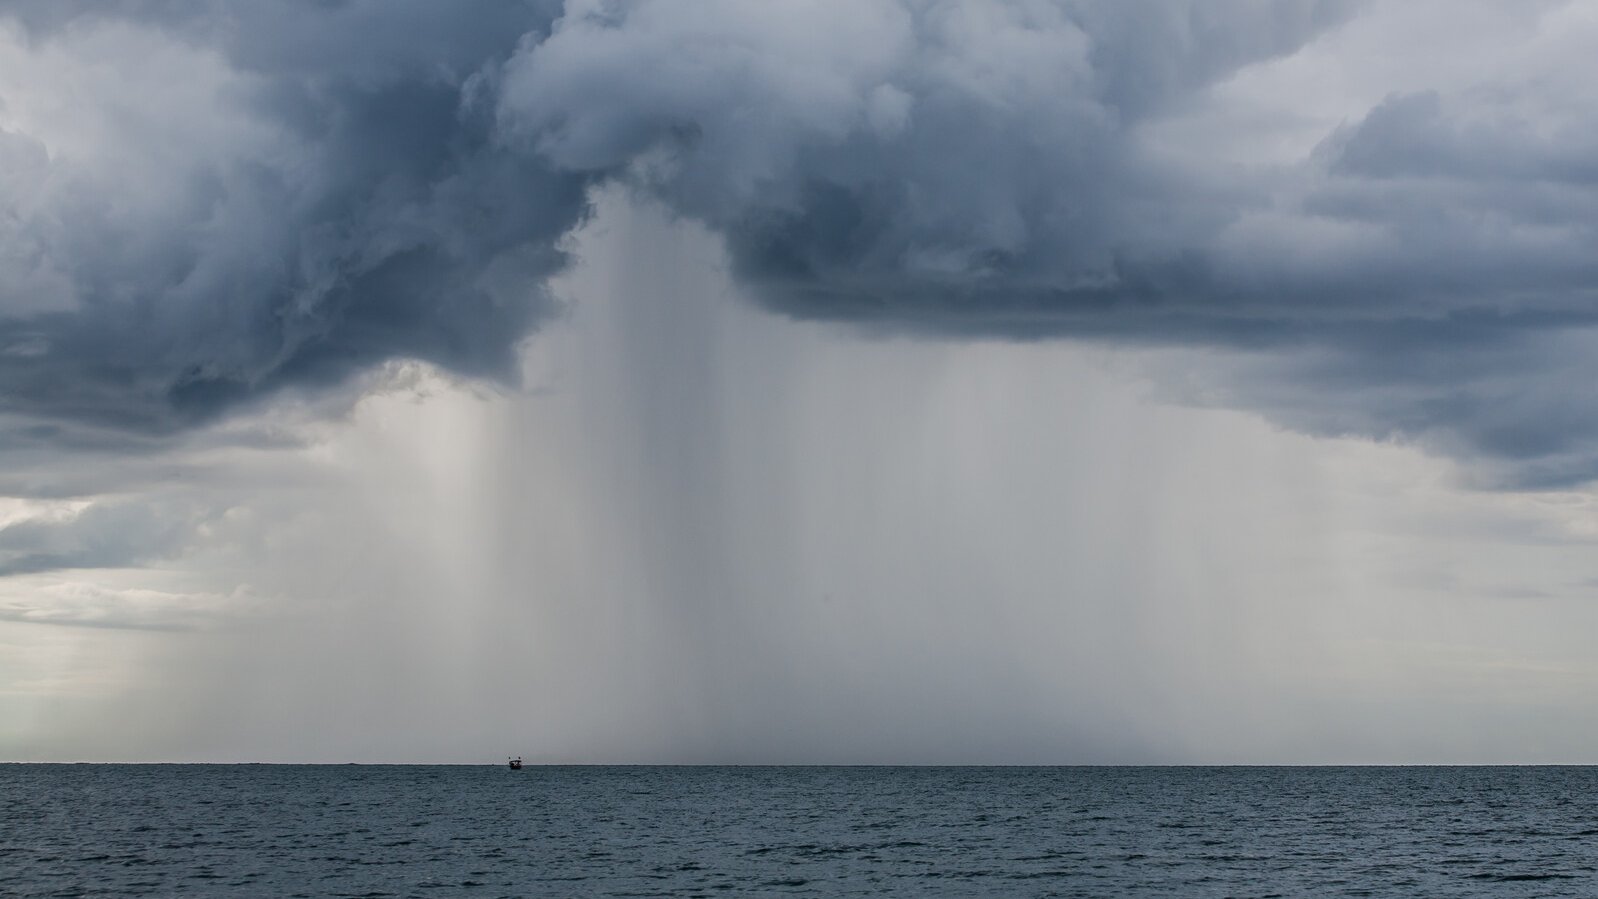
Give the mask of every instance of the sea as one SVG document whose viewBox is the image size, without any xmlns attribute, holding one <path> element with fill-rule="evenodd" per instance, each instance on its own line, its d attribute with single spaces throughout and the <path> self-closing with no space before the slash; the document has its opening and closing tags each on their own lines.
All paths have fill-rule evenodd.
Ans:
<svg viewBox="0 0 1598 899">
<path fill-rule="evenodd" d="M 0 896 L 407 897 L 889 896 L 1116 897 L 1598 897 L 1598 767 L 611 767 L 184 765 L 56 765 L 0 764 Z"/>
</svg>

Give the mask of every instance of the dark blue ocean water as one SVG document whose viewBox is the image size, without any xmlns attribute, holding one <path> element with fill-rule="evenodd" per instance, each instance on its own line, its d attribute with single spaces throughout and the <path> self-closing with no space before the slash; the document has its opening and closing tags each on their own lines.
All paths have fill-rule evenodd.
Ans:
<svg viewBox="0 0 1598 899">
<path fill-rule="evenodd" d="M 721 896 L 790 894 L 816 896 L 1222 896 L 1583 897 L 1598 895 L 1598 768 L 816 768 L 532 767 L 516 773 L 500 767 L 0 765 L 0 896 Z"/>
</svg>

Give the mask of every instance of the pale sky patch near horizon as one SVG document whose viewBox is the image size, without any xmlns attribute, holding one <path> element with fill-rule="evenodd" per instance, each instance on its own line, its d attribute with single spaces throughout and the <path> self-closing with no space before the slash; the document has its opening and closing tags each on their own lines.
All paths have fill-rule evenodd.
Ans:
<svg viewBox="0 0 1598 899">
<path fill-rule="evenodd" d="M 1597 355 L 1598 95 L 1581 75 L 1598 39 L 1592 3 L 870 3 L 482 2 L 469 11 L 409 3 L 307 6 L 0 4 L 0 760 L 477 762 L 892 763 L 1593 763 L 1598 612 Z"/>
</svg>

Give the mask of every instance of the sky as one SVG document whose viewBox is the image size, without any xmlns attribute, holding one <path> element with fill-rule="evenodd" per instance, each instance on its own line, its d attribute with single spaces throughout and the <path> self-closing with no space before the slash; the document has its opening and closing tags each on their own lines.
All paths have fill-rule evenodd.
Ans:
<svg viewBox="0 0 1598 899">
<path fill-rule="evenodd" d="M 1596 763 L 1598 740 L 1598 488 L 1598 94 L 1585 74 L 1598 47 L 1598 4 L 1577 0 L 1129 0 L 543 0 L 224 2 L 0 2 L 0 760 L 376 762 L 749 763 Z"/>
</svg>

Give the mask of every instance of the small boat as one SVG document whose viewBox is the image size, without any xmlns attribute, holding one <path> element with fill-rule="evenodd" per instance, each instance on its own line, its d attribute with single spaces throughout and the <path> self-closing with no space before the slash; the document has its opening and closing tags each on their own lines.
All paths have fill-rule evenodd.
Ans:
<svg viewBox="0 0 1598 899">
<path fill-rule="evenodd" d="M 521 770 L 523 766 L 523 762 L 520 757 L 508 758 L 509 768 L 512 770 Z"/>
</svg>

